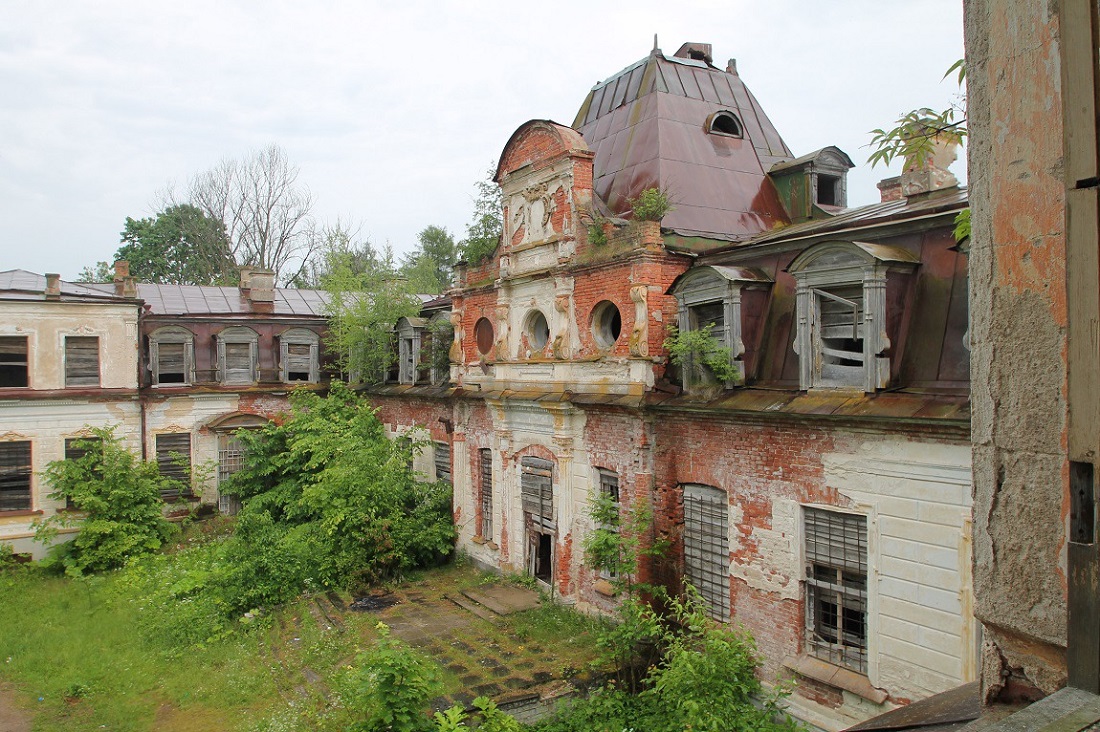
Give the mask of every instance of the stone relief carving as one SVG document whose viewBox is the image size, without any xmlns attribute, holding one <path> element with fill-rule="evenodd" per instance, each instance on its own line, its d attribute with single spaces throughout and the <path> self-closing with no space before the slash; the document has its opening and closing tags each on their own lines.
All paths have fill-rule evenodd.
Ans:
<svg viewBox="0 0 1100 732">
<path fill-rule="evenodd" d="M 508 347 L 509 335 L 509 320 L 510 308 L 506 305 L 501 305 L 496 308 L 497 332 L 496 349 L 497 357 L 505 359 L 509 357 L 511 352 Z"/>
<path fill-rule="evenodd" d="M 634 325 L 629 341 L 630 354 L 638 356 L 648 356 L 648 308 L 647 299 L 648 289 L 646 285 L 631 286 L 630 293 L 631 300 L 634 302 L 635 310 Z"/>
<path fill-rule="evenodd" d="M 523 230 L 523 236 L 520 243 L 536 242 L 546 239 L 554 233 L 551 221 L 556 209 L 554 195 L 561 186 L 556 184 L 552 189 L 548 183 L 544 183 L 527 187 L 519 194 L 512 197 L 510 210 L 514 212 L 511 216 L 512 236 L 516 231 Z"/>
</svg>

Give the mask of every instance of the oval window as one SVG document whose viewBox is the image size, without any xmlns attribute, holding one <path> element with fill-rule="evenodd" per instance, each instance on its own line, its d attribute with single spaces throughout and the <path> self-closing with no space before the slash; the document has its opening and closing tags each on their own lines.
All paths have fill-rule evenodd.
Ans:
<svg viewBox="0 0 1100 732">
<path fill-rule="evenodd" d="M 534 310 L 527 317 L 525 330 L 529 344 L 535 351 L 542 351 L 546 346 L 549 339 L 549 330 L 548 323 L 542 311 Z"/>
<path fill-rule="evenodd" d="M 486 356 L 490 351 L 494 342 L 494 330 L 491 321 L 487 318 L 482 317 L 476 322 L 474 332 L 476 344 L 479 353 Z"/>
<path fill-rule="evenodd" d="M 603 349 L 607 349 L 613 346 L 621 334 L 622 326 L 621 314 L 617 306 L 609 301 L 601 301 L 593 310 L 591 325 L 592 334 L 598 346 Z"/>
</svg>

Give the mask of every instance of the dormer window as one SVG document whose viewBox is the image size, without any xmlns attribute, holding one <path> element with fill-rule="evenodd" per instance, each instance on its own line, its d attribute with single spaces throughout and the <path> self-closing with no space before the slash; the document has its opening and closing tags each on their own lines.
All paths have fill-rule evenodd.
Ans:
<svg viewBox="0 0 1100 732">
<path fill-rule="evenodd" d="M 758 310 L 763 307 L 762 299 L 773 281 L 765 274 L 753 268 L 722 266 L 700 266 L 690 270 L 678 279 L 669 291 L 678 301 L 678 327 L 681 332 L 708 331 L 720 348 L 728 349 L 729 365 L 738 375 L 724 386 L 729 387 L 744 383 L 746 368 L 746 340 L 753 343 L 760 320 L 760 312 L 752 312 L 748 318 L 742 312 L 743 300 L 748 296 L 753 301 L 749 310 Z M 697 357 L 692 357 L 683 366 L 682 378 L 685 389 L 690 392 L 698 379 L 700 365 L 691 362 Z M 755 347 L 749 349 L 755 355 Z"/>
<path fill-rule="evenodd" d="M 190 330 L 176 326 L 169 326 L 155 330 L 149 337 L 149 369 L 151 373 L 151 383 L 155 386 L 179 386 L 192 384 L 194 379 L 194 337 Z"/>
<path fill-rule="evenodd" d="M 739 138 L 743 138 L 743 127 L 737 116 L 732 112 L 723 110 L 712 115 L 708 120 L 707 129 L 709 133 Z"/>
<path fill-rule="evenodd" d="M 251 384 L 257 382 L 258 348 L 258 334 L 250 328 L 242 326 L 226 328 L 217 335 L 217 348 L 219 379 L 222 384 Z"/>
<path fill-rule="evenodd" d="M 798 255 L 787 268 L 797 282 L 797 325 L 794 348 L 799 357 L 800 387 L 805 390 L 818 388 L 851 389 L 871 393 L 886 386 L 890 377 L 890 335 L 887 331 L 888 318 L 887 303 L 888 272 L 910 272 L 919 261 L 911 252 L 893 247 L 857 242 L 834 241 L 816 245 Z M 900 279 L 892 278 L 889 287 L 903 286 Z M 902 317 L 890 317 L 889 322 L 900 323 Z"/>
<path fill-rule="evenodd" d="M 319 383 L 319 336 L 313 331 L 302 328 L 294 328 L 283 333 L 280 338 L 281 373 L 284 383 Z"/>
</svg>

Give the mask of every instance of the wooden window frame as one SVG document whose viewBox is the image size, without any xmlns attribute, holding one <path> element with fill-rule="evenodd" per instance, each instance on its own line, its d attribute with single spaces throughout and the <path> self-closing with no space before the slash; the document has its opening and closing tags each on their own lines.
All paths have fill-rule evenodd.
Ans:
<svg viewBox="0 0 1100 732">
<path fill-rule="evenodd" d="M 191 473 L 193 466 L 193 440 L 190 432 L 181 432 L 177 433 L 157 433 L 154 440 L 158 471 L 161 476 L 172 479 L 178 487 L 166 487 L 161 489 L 161 497 L 166 501 L 194 498 Z M 186 468 L 173 459 L 174 453 L 186 458 Z M 182 445 L 174 445 L 168 444 L 173 440 L 182 443 L 182 438 L 186 438 L 186 453 L 181 449 Z"/>
<path fill-rule="evenodd" d="M 149 335 L 149 366 L 152 386 L 165 388 L 191 386 L 194 382 L 194 334 L 185 328 L 178 326 L 169 326 L 158 329 Z M 162 345 L 182 345 L 183 373 L 174 370 L 165 372 L 162 368 L 163 362 L 161 355 Z M 182 380 L 163 382 L 162 377 L 163 373 L 181 373 Z"/>
</svg>

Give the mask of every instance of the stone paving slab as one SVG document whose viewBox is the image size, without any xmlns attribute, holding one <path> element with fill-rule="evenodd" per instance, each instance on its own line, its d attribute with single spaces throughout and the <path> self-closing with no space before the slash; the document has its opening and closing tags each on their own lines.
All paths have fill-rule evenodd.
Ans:
<svg viewBox="0 0 1100 732">
<path fill-rule="evenodd" d="M 499 615 L 507 615 L 513 613 L 538 608 L 540 600 L 537 592 L 527 589 L 510 585 L 494 585 L 485 588 L 465 590 L 461 593 L 468 598 L 488 608 Z"/>
</svg>

